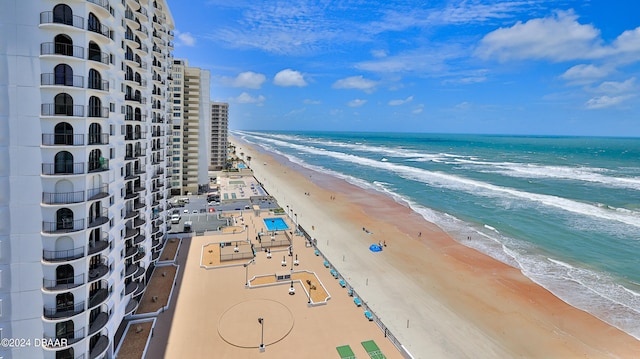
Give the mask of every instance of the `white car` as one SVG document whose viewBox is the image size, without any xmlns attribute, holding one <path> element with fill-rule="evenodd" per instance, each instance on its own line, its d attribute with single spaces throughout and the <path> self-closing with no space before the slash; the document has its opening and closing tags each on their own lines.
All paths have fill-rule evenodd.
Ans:
<svg viewBox="0 0 640 359">
<path fill-rule="evenodd" d="M 188 209 L 184 209 L 183 212 L 183 213 L 188 214 L 189 212 L 189 210 Z"/>
<path fill-rule="evenodd" d="M 193 210 L 192 212 L 193 214 L 197 214 L 198 212 L 198 210 Z"/>
</svg>

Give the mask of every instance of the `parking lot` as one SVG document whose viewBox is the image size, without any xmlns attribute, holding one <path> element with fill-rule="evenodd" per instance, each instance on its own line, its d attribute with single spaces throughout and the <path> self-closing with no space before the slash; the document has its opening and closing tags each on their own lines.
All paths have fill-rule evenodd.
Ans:
<svg viewBox="0 0 640 359">
<path fill-rule="evenodd" d="M 228 225 L 225 219 L 218 219 L 218 213 L 226 211 L 251 210 L 254 205 L 258 205 L 262 209 L 270 209 L 278 207 L 277 203 L 273 200 L 265 198 L 255 198 L 253 203 L 250 199 L 241 199 L 219 203 L 207 203 L 206 199 L 206 195 L 193 195 L 189 196 L 177 196 L 170 199 L 172 207 L 169 211 L 169 216 L 168 221 L 171 226 L 169 233 L 177 233 L 184 232 L 184 222 L 191 221 L 191 232 L 201 233 L 208 231 L 215 231 L 224 226 Z M 171 223 L 171 216 L 177 213 L 180 217 L 179 223 Z M 188 202 L 183 205 L 177 206 L 176 201 L 182 198 L 188 198 Z"/>
</svg>

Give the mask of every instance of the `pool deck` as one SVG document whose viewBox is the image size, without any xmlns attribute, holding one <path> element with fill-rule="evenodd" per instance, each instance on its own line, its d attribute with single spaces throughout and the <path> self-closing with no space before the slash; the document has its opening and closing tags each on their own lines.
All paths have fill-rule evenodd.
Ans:
<svg viewBox="0 0 640 359">
<path fill-rule="evenodd" d="M 356 306 L 347 291 L 323 264 L 325 259 L 315 254 L 315 247 L 308 246 L 304 237 L 279 231 L 274 241 L 258 241 L 257 234 L 264 225 L 263 219 L 275 216 L 271 213 L 246 210 L 237 218 L 239 225 L 245 225 L 246 232 L 191 237 L 188 250 L 180 256 L 185 262 L 181 279 L 177 284 L 175 307 L 159 315 L 159 322 L 147 356 L 171 358 L 182 356 L 201 357 L 283 358 L 295 356 L 313 358 L 337 358 L 336 347 L 349 343 L 357 356 L 364 358 L 368 355 L 357 343 L 367 340 L 375 340 L 388 358 L 401 358 L 400 354 L 375 323 L 368 321 L 364 314 L 364 308 Z M 220 261 L 221 256 L 248 252 L 252 247 L 257 249 L 255 257 L 240 260 Z M 265 351 L 259 350 L 261 328 L 257 318 L 263 318 Z M 281 216 L 289 228 L 295 227 L 290 218 Z M 293 244 L 293 254 L 289 256 L 289 243 Z M 287 275 L 291 278 L 277 280 L 277 276 Z M 290 291 L 292 280 L 295 291 Z M 232 245 L 219 245 L 231 241 Z M 170 328 L 158 329 L 166 324 Z M 219 265 L 214 261 L 217 256 Z"/>
</svg>

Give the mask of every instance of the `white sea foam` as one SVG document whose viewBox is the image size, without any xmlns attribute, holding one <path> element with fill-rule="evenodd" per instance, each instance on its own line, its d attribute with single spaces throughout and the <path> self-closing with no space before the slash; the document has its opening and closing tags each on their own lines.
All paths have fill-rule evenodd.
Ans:
<svg viewBox="0 0 640 359">
<path fill-rule="evenodd" d="M 543 165 L 533 163 L 499 162 L 483 161 L 475 156 L 465 156 L 448 153 L 429 153 L 399 148 L 391 148 L 382 146 L 358 145 L 333 141 L 309 139 L 296 136 L 271 134 L 266 136 L 287 141 L 294 141 L 325 146 L 340 147 L 359 151 L 410 159 L 417 162 L 432 162 L 452 164 L 464 164 L 477 167 L 476 171 L 481 171 L 501 174 L 506 176 L 522 178 L 548 178 L 586 182 L 614 188 L 624 188 L 640 190 L 640 177 L 625 177 L 608 169 L 593 167 L 583 167 Z"/>
<path fill-rule="evenodd" d="M 585 203 L 550 195 L 527 192 L 507 187 L 503 187 L 488 183 L 440 172 L 437 172 L 389 162 L 383 162 L 350 154 L 332 151 L 320 148 L 295 144 L 269 138 L 262 138 L 261 140 L 280 146 L 292 148 L 299 151 L 328 157 L 358 165 L 376 168 L 395 173 L 404 178 L 428 184 L 433 187 L 440 187 L 486 197 L 494 198 L 498 196 L 523 200 L 536 203 L 577 214 L 606 220 L 619 222 L 636 227 L 640 227 L 640 212 L 632 211 L 628 212 L 614 211 L 601 208 L 596 205 Z"/>
<path fill-rule="evenodd" d="M 374 189 L 384 193 L 400 203 L 407 205 L 430 222 L 435 223 L 463 243 L 491 256 L 496 259 L 520 269 L 522 273 L 550 291 L 569 304 L 586 311 L 639 339 L 640 335 L 640 293 L 620 284 L 620 280 L 605 274 L 541 254 L 529 244 L 503 235 L 490 225 L 477 226 L 460 220 L 451 214 L 438 212 L 418 204 L 409 198 L 394 191 L 390 184 L 380 181 L 370 182 L 306 163 L 298 157 L 280 152 L 259 140 L 264 149 L 285 156 L 293 162 L 305 167 L 341 178 L 366 189 Z M 479 190 L 487 191 L 487 196 L 499 194 L 508 197 L 523 198 L 555 208 L 560 208 L 589 217 L 606 218 L 617 215 L 628 217 L 620 221 L 636 223 L 637 212 L 586 204 L 555 197 L 528 193 L 445 174 L 431 172 L 395 164 L 385 163 L 360 157 L 271 140 L 276 146 L 286 146 L 303 152 L 319 154 L 353 163 L 392 171 L 404 177 L 413 179 L 429 184 L 471 192 L 477 195 Z M 585 225 L 589 222 L 585 217 Z"/>
</svg>

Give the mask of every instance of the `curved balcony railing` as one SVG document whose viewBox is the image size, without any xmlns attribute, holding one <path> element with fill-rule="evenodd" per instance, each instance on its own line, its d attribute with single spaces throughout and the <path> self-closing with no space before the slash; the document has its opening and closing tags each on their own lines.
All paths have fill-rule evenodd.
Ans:
<svg viewBox="0 0 640 359">
<path fill-rule="evenodd" d="M 66 250 L 43 250 L 43 260 L 49 262 L 57 262 L 68 261 L 78 259 L 83 257 L 85 250 L 84 246 L 83 246 L 72 249 Z"/>
<path fill-rule="evenodd" d="M 86 0 L 89 2 L 99 6 L 103 8 L 108 11 L 109 11 L 109 1 L 107 0 Z"/>
<path fill-rule="evenodd" d="M 84 146 L 84 134 L 72 134 L 50 133 L 42 134 L 42 146 Z"/>
<path fill-rule="evenodd" d="M 138 300 L 131 298 L 127 304 L 125 308 L 125 313 L 123 314 L 127 315 L 132 313 L 138 308 L 139 304 Z"/>
<path fill-rule="evenodd" d="M 54 42 L 47 42 L 41 43 L 40 50 L 40 55 L 58 55 L 74 57 L 78 58 L 83 59 L 85 50 L 83 47 L 70 44 Z"/>
<path fill-rule="evenodd" d="M 41 104 L 41 116 L 61 116 L 84 117 L 85 115 L 85 109 L 83 105 L 73 105 L 63 104 L 49 103 Z"/>
<path fill-rule="evenodd" d="M 85 228 L 85 219 L 70 220 L 72 219 L 65 219 L 61 221 L 52 222 L 44 221 L 42 223 L 43 226 L 42 231 L 45 233 L 66 233 L 84 230 Z"/>
<path fill-rule="evenodd" d="M 102 278 L 109 272 L 109 267 L 105 264 L 100 264 L 95 266 L 89 270 L 89 282 L 93 282 Z"/>
<path fill-rule="evenodd" d="M 55 192 L 42 192 L 42 203 L 47 204 L 68 204 L 84 202 L 85 198 L 84 191 L 77 191 L 73 192 L 61 192 L 63 193 Z"/>
<path fill-rule="evenodd" d="M 133 237 L 139 234 L 139 230 L 137 229 L 126 227 L 125 228 L 125 234 L 124 239 L 134 238 Z"/>
<path fill-rule="evenodd" d="M 108 222 L 109 220 L 108 212 L 108 208 L 104 207 L 102 207 L 98 213 L 88 218 L 87 222 L 88 224 L 88 228 L 91 228 L 99 226 L 104 224 Z"/>
<path fill-rule="evenodd" d="M 110 246 L 110 241 L 107 241 L 108 237 L 103 231 L 103 238 L 102 240 L 98 240 L 94 242 L 89 244 L 88 255 L 92 255 L 101 251 L 105 249 Z"/>
<path fill-rule="evenodd" d="M 54 15 L 53 11 L 45 11 L 40 13 L 40 24 L 46 24 L 53 23 L 67 25 L 82 29 L 84 28 L 84 18 L 75 15 L 69 16 L 64 16 L 62 17 Z"/>
<path fill-rule="evenodd" d="M 83 88 L 84 86 L 84 77 L 82 76 L 61 74 L 51 73 L 41 73 L 41 85 L 46 86 L 63 86 Z"/>
<path fill-rule="evenodd" d="M 101 356 L 106 352 L 109 347 L 109 338 L 105 335 L 100 335 L 97 340 L 93 341 L 93 343 L 90 347 L 89 352 L 89 359 L 93 359 L 97 358 Z"/>
<path fill-rule="evenodd" d="M 107 53 L 101 51 L 93 50 L 89 49 L 87 57 L 87 60 L 98 62 L 108 65 L 110 64 L 110 55 Z"/>
<path fill-rule="evenodd" d="M 103 303 L 108 298 L 109 294 L 107 289 L 105 288 L 101 288 L 96 291 L 89 296 L 89 305 L 88 309 L 90 309 L 97 306 L 98 305 Z"/>
<path fill-rule="evenodd" d="M 87 25 L 87 30 L 91 32 L 97 33 L 104 36 L 108 38 L 110 38 L 110 28 L 107 26 L 103 24 L 94 24 L 92 25 L 90 21 Z"/>
<path fill-rule="evenodd" d="M 134 292 L 138 287 L 138 282 L 132 281 L 125 286 L 125 295 L 128 295 Z"/>
<path fill-rule="evenodd" d="M 90 336 L 95 333 L 101 329 L 108 323 L 109 315 L 105 312 L 100 312 L 94 319 L 90 321 L 89 326 L 89 333 L 88 335 Z"/>
<path fill-rule="evenodd" d="M 43 278 L 43 287 L 48 290 L 65 290 L 77 287 L 81 285 L 85 284 L 85 277 L 84 272 L 80 274 L 72 277 L 51 279 Z"/>
<path fill-rule="evenodd" d="M 42 163 L 42 175 L 71 175 L 84 174 L 85 164 L 81 162 L 80 163 L 64 162 L 57 163 Z"/>
<path fill-rule="evenodd" d="M 50 336 L 46 334 L 43 336 L 44 340 L 42 342 L 43 345 L 48 348 L 62 348 L 73 344 L 85 338 L 85 329 L 84 327 L 72 332 L 58 334 L 55 336 Z M 67 345 L 61 345 L 65 343 Z M 61 339 L 67 339 L 65 340 Z"/>
<path fill-rule="evenodd" d="M 52 306 L 43 306 L 43 316 L 48 319 L 62 319 L 74 316 L 81 313 L 85 310 L 85 303 L 86 302 L 82 301 L 74 304 L 73 302 L 50 307 Z"/>
<path fill-rule="evenodd" d="M 87 196 L 88 200 L 93 200 L 103 198 L 109 195 L 109 187 L 108 183 L 103 185 L 95 188 L 89 189 L 87 191 Z"/>
<path fill-rule="evenodd" d="M 88 89 L 93 89 L 103 91 L 109 91 L 109 82 L 106 80 L 92 80 L 94 81 L 90 81 L 86 84 Z"/>
<path fill-rule="evenodd" d="M 88 171 L 89 173 L 105 171 L 109 170 L 109 160 L 105 158 L 100 158 L 99 160 L 93 161 L 88 162 Z"/>
<path fill-rule="evenodd" d="M 125 259 L 127 259 L 135 255 L 138 251 L 138 247 L 136 246 L 129 246 L 125 248 L 124 260 Z"/>
<path fill-rule="evenodd" d="M 109 118 L 109 107 L 97 106 L 87 106 L 87 117 L 92 117 Z"/>
</svg>

